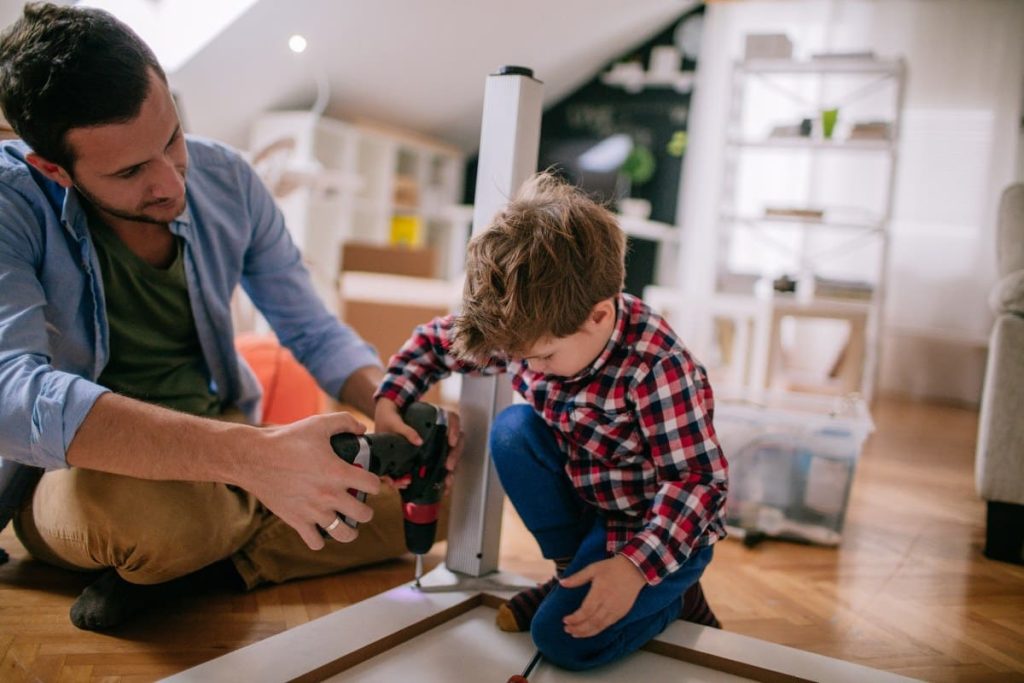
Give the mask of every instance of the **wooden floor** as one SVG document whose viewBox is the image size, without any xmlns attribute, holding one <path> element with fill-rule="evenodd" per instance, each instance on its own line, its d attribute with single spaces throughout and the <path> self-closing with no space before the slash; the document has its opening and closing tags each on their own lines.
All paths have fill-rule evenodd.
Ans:
<svg viewBox="0 0 1024 683">
<path fill-rule="evenodd" d="M 709 600 L 728 630 L 929 681 L 1024 681 L 1024 568 L 982 558 L 984 508 L 973 489 L 973 452 L 977 419 L 975 411 L 884 399 L 873 410 L 878 431 L 869 439 L 856 476 L 842 547 L 832 550 L 771 541 L 750 550 L 734 540 L 721 543 L 703 581 Z M 141 619 L 111 635 L 78 631 L 68 621 L 67 611 L 86 579 L 29 560 L 9 529 L 0 535 L 0 545 L 12 553 L 13 562 L 0 567 L 0 681 L 148 681 L 160 678 L 320 616 L 411 579 L 412 560 L 403 560 L 346 574 L 261 589 L 249 594 L 196 597 Z M 517 519 L 507 514 L 502 546 L 502 567 L 540 580 L 551 571 Z M 440 543 L 430 557 L 429 567 L 444 557 Z"/>
</svg>

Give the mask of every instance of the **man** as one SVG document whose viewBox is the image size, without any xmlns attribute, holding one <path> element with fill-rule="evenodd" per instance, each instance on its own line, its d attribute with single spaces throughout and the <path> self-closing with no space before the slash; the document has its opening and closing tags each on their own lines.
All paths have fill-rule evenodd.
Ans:
<svg viewBox="0 0 1024 683">
<path fill-rule="evenodd" d="M 369 414 L 381 372 L 373 350 L 320 304 L 272 199 L 246 163 L 224 146 L 185 137 L 163 72 L 149 48 L 129 28 L 97 9 L 31 4 L 0 39 L 0 107 L 23 142 L 0 143 L 0 454 L 2 458 L 0 508 L 11 507 L 17 536 L 35 558 L 73 570 L 104 572 L 72 605 L 71 620 L 82 629 L 108 628 L 198 576 L 227 578 L 245 586 L 331 572 L 358 562 L 378 561 L 402 553 L 397 500 L 380 500 L 378 523 L 365 527 L 360 541 L 349 545 L 325 542 L 321 530 L 342 543 L 354 542 L 359 532 L 339 522 L 339 514 L 367 523 L 375 512 L 348 491 L 379 492 L 379 478 L 340 461 L 328 444 L 332 433 L 364 431 L 349 414 L 322 415 L 283 427 L 253 428 L 260 395 L 254 376 L 235 353 L 229 310 L 231 293 L 241 284 L 286 346 L 329 393 Z M 33 490 L 24 465 L 47 470 Z"/>
</svg>

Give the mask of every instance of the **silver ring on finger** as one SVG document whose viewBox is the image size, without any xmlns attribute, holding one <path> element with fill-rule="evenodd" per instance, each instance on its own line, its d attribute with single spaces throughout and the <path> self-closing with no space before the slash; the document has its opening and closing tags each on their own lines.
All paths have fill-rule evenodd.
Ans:
<svg viewBox="0 0 1024 683">
<path fill-rule="evenodd" d="M 329 525 L 325 527 L 325 531 L 330 532 L 336 528 L 342 523 L 342 519 L 340 515 L 336 515 L 335 519 Z"/>
</svg>

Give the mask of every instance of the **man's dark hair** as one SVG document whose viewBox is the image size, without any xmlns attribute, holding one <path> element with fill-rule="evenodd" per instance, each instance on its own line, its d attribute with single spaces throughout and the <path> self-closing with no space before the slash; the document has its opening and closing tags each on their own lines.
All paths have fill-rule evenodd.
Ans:
<svg viewBox="0 0 1024 683">
<path fill-rule="evenodd" d="M 0 106 L 13 129 L 37 154 L 71 172 L 75 161 L 74 152 L 66 142 L 66 132 L 74 128 L 126 122 L 137 116 L 149 91 L 149 69 L 153 69 L 166 82 L 166 77 L 149 47 L 129 28 L 102 10 L 41 3 L 25 5 L 23 16 L 0 35 Z"/>
</svg>

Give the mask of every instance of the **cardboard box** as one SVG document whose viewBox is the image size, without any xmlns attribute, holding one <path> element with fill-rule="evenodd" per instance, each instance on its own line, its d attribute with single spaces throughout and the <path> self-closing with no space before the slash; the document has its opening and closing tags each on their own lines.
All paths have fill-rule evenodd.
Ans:
<svg viewBox="0 0 1024 683">
<path fill-rule="evenodd" d="M 449 312 L 449 307 L 433 307 L 385 303 L 369 300 L 347 300 L 342 303 L 344 321 L 351 326 L 368 342 L 374 345 L 383 363 L 387 363 L 411 335 L 416 326 Z"/>
<path fill-rule="evenodd" d="M 397 245 L 383 245 L 355 242 L 345 242 L 341 248 L 340 268 L 342 273 L 353 272 L 385 273 L 423 278 L 433 278 L 437 276 L 437 254 L 435 249 L 428 247 L 412 247 Z"/>
<path fill-rule="evenodd" d="M 342 246 L 342 271 L 338 280 L 339 316 L 374 347 L 385 365 L 411 335 L 416 326 L 452 311 L 458 301 L 461 290 L 459 284 L 433 277 L 436 270 L 436 254 L 433 249 L 349 243 Z M 422 398 L 433 403 L 441 403 L 439 387 L 435 386 Z"/>
<path fill-rule="evenodd" d="M 393 203 L 407 209 L 417 207 L 420 202 L 419 182 L 413 177 L 399 175 L 394 180 Z"/>
</svg>

